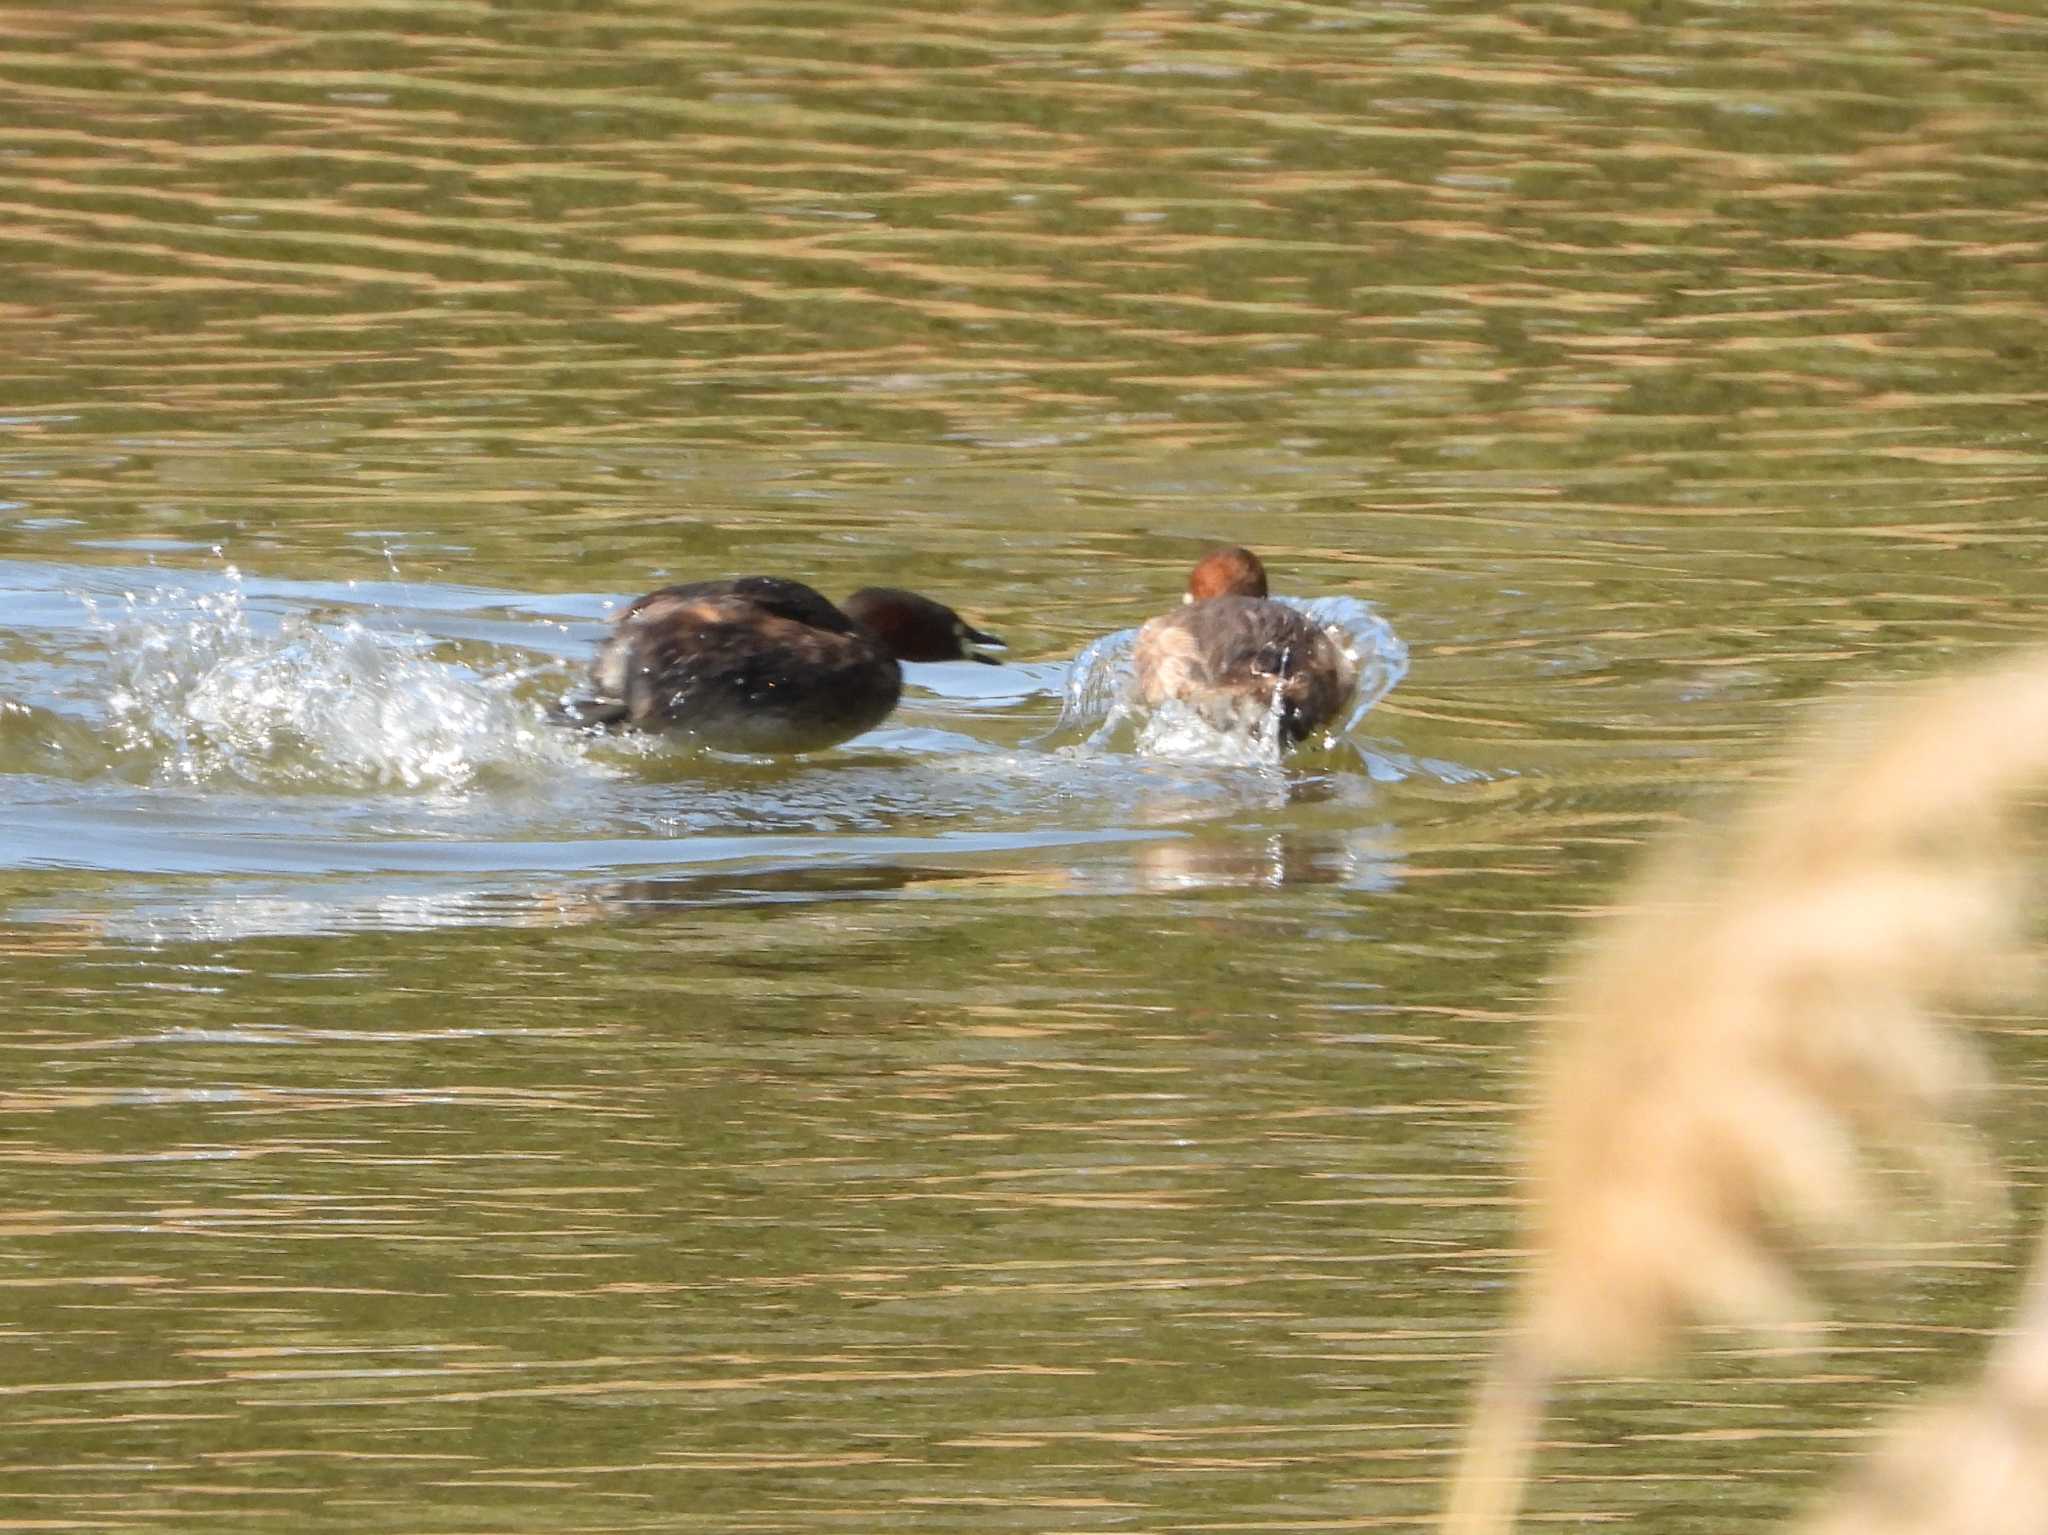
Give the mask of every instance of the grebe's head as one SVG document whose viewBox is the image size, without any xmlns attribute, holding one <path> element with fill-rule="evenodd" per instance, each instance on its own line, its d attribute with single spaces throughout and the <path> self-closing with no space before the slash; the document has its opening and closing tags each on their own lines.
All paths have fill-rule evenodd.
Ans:
<svg viewBox="0 0 2048 1535">
<path fill-rule="evenodd" d="M 949 607 L 912 592 L 886 588 L 862 588 L 840 604 L 841 611 L 875 635 L 898 661 L 929 662 L 966 659 L 989 664 L 1000 664 L 998 659 L 970 648 L 974 645 L 1003 646 L 1001 639 L 975 629 Z"/>
<path fill-rule="evenodd" d="M 1269 595 L 1265 569 L 1256 555 L 1241 547 L 1227 547 L 1210 552 L 1197 563 L 1190 575 L 1184 601 L 1199 602 L 1222 596 L 1237 596 L 1263 599 Z"/>
</svg>

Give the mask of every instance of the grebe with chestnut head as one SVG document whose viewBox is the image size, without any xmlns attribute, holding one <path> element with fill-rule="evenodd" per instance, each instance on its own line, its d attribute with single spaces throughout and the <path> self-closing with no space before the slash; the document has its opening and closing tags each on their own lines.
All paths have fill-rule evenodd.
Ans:
<svg viewBox="0 0 2048 1535">
<path fill-rule="evenodd" d="M 1285 750 L 1334 724 L 1357 692 L 1358 663 L 1327 629 L 1294 608 L 1269 599 L 1264 564 L 1249 550 L 1233 547 L 1212 551 L 1193 567 L 1182 607 L 1148 621 L 1139 631 L 1131 654 L 1136 701 L 1153 710 L 1174 701 L 1188 708 L 1213 729 L 1261 740 L 1271 731 Z"/>
<path fill-rule="evenodd" d="M 888 716 L 902 694 L 901 662 L 964 660 L 1000 664 L 971 647 L 1003 642 L 968 625 L 952 608 L 912 592 L 865 587 L 837 606 L 802 582 L 757 576 L 663 587 L 640 598 L 622 612 L 591 667 L 591 694 L 564 699 L 553 717 L 576 726 L 620 726 L 685 733 L 716 749 L 749 754 L 784 754 L 820 750 L 866 732 Z"/>
</svg>

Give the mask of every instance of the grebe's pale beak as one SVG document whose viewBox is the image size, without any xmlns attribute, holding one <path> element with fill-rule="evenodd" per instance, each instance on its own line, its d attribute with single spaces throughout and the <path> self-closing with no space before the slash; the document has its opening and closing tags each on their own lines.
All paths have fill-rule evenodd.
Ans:
<svg viewBox="0 0 2048 1535">
<path fill-rule="evenodd" d="M 996 636 L 975 629 L 962 621 L 958 630 L 963 654 L 970 660 L 984 664 L 1001 665 L 1001 659 L 969 648 L 970 645 L 991 646 L 1000 649 L 1007 649 L 1006 642 Z"/>
</svg>

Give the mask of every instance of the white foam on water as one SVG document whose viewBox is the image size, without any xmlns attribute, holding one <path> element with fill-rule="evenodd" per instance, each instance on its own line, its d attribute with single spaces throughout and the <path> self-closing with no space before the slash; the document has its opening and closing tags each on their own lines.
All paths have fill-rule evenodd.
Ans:
<svg viewBox="0 0 2048 1535">
<path fill-rule="evenodd" d="M 104 693 L 109 739 L 120 759 L 160 783 L 308 790 L 362 789 L 459 790 L 487 781 L 533 781 L 592 764 L 578 737 L 547 725 L 536 707 L 515 693 L 527 674 L 517 668 L 489 675 L 437 654 L 435 642 L 425 636 L 374 629 L 353 616 L 254 612 L 235 568 L 228 567 L 224 586 L 205 592 L 170 586 L 127 593 L 118 602 L 87 600 L 109 664 Z"/>
</svg>

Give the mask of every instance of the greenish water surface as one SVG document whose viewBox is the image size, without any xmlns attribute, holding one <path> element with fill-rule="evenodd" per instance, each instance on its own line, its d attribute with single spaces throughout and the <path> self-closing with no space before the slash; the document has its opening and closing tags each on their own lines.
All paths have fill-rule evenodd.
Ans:
<svg viewBox="0 0 2048 1535">
<path fill-rule="evenodd" d="M 2037 637 L 2044 547 L 2048 17 L 2023 7 L 1779 4 L 558 5 L 274 3 L 0 6 L 0 1048 L 0 1528 L 73 1530 L 1280 1532 L 1422 1527 L 1515 1266 L 1510 1133 L 1544 974 L 1645 838 L 1751 771 L 1808 701 Z M 1915 1385 L 1964 1373 L 2012 1287 L 2009 1233 L 1922 1251 L 1816 1358 L 1721 1340 L 1688 1378 L 1576 1388 L 1538 1465 L 1535 1516 L 1679 1532 L 1771 1528 Z M 1010 641 L 1010 666 L 913 668 L 907 707 L 883 730 L 815 759 L 750 763 L 569 738 L 537 723 L 622 599 L 666 580 L 753 572 L 932 591 Z M 1346 745 L 1275 768 L 1160 760 L 1048 738 L 1075 652 L 1174 603 L 1191 559 L 1219 540 L 1255 544 L 1288 595 L 1369 600 L 1409 646 L 1410 672 Z M 2031 1210 L 2045 1057 L 2030 1019 L 1982 1020 L 2002 1077 L 1993 1124 Z"/>
</svg>

